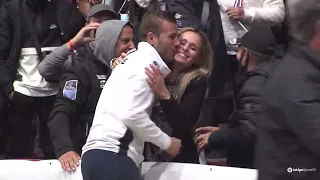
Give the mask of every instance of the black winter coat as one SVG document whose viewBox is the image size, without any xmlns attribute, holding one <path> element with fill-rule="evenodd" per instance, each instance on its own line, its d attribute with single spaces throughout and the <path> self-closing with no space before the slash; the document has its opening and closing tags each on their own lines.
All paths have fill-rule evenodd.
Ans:
<svg viewBox="0 0 320 180">
<path fill-rule="evenodd" d="M 0 97 L 0 108 L 5 107 L 7 99 L 9 95 L 13 90 L 13 83 L 16 78 L 17 69 L 19 65 L 20 53 L 21 49 L 23 46 L 23 38 L 31 38 L 29 37 L 24 37 L 25 33 L 23 28 L 27 27 L 24 21 L 24 14 L 22 10 L 21 5 L 22 0 L 9 0 L 11 1 L 6 1 L 2 7 L 0 7 L 0 75 Z M 84 19 L 78 11 L 75 3 L 69 3 L 63 0 L 52 0 L 52 2 L 47 2 L 49 5 L 54 4 L 56 11 L 56 18 L 57 24 L 63 34 L 61 37 L 63 43 L 67 41 L 71 38 L 83 27 L 84 23 Z M 46 19 L 46 16 L 42 17 Z M 66 28 L 68 27 L 74 27 L 72 28 Z M 1 114 L 2 109 L 0 109 Z"/>
<path fill-rule="evenodd" d="M 277 67 L 272 77 L 269 79 L 263 99 L 264 99 L 261 115 L 258 119 L 257 124 L 259 129 L 257 138 L 256 157 L 256 166 L 259 171 L 259 180 L 320 180 L 320 82 L 320 55 L 306 45 L 300 44 L 296 44 L 289 48 L 284 58 Z M 304 170 L 297 173 L 298 168 Z"/>
<path fill-rule="evenodd" d="M 228 127 L 212 133 L 209 139 L 209 146 L 215 149 L 225 150 L 227 153 L 227 162 L 229 166 L 247 168 L 253 168 L 254 147 L 256 135 L 256 123 L 257 117 L 260 112 L 261 100 L 262 95 L 266 87 L 267 81 L 280 60 L 275 59 L 259 65 L 255 70 L 248 72 L 244 75 L 242 80 L 238 83 L 235 94 L 235 111 L 232 113 Z"/>
</svg>

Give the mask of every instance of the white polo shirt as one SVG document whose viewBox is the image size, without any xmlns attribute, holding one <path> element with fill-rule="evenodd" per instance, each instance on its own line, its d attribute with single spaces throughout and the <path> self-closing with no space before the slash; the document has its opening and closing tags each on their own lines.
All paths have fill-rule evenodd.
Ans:
<svg viewBox="0 0 320 180">
<path fill-rule="evenodd" d="M 157 127 L 150 118 L 154 97 L 154 93 L 147 83 L 147 77 L 145 73 L 145 67 L 149 67 L 150 64 L 155 64 L 163 75 L 166 76 L 170 73 L 170 70 L 164 62 L 156 50 L 149 44 L 145 42 L 141 42 L 138 46 L 138 50 L 130 54 L 123 61 L 124 63 L 117 66 L 107 81 L 101 94 L 97 105 L 93 123 L 88 136 L 87 141 L 83 148 L 83 154 L 90 150 L 97 149 L 120 153 L 127 155 L 138 165 L 143 161 L 143 150 L 145 141 L 153 143 L 164 150 L 168 149 L 171 143 L 171 138 Z"/>
</svg>

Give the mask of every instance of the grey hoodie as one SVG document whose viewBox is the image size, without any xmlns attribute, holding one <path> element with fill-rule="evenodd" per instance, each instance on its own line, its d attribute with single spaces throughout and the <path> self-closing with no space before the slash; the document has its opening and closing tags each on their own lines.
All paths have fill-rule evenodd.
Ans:
<svg viewBox="0 0 320 180">
<path fill-rule="evenodd" d="M 114 58 L 116 57 L 116 48 L 117 42 L 122 31 L 125 26 L 128 25 L 132 27 L 133 28 L 132 24 L 131 23 L 118 20 L 109 20 L 102 23 L 101 23 L 96 32 L 95 39 L 95 45 L 94 54 L 97 58 L 97 59 L 110 68 L 110 61 Z"/>
</svg>

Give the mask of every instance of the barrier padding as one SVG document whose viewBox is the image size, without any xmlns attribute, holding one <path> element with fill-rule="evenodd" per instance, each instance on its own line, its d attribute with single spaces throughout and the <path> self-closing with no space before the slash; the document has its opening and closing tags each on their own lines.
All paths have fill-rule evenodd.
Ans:
<svg viewBox="0 0 320 180">
<path fill-rule="evenodd" d="M 142 165 L 142 180 L 214 180 L 233 180 L 237 179 L 246 180 L 257 180 L 257 171 L 253 169 L 246 169 L 226 167 L 202 165 L 194 164 L 172 163 L 164 163 L 144 162 Z M 28 161 L 30 160 L 0 160 L 0 180 L 82 180 L 81 170 L 80 167 L 76 169 L 76 171 L 70 173 L 62 170 L 60 163 L 56 160 Z"/>
</svg>

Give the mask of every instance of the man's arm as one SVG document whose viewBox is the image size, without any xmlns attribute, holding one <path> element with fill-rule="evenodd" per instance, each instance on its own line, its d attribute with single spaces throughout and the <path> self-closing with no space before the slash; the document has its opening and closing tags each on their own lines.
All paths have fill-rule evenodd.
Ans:
<svg viewBox="0 0 320 180">
<path fill-rule="evenodd" d="M 13 86 L 12 80 L 9 69 L 9 64 L 8 60 L 11 47 L 12 43 L 13 33 L 12 35 L 13 29 L 12 24 L 11 24 L 6 10 L 3 5 L 0 9 L 0 86 L 1 90 L 5 97 L 9 97 L 10 93 L 14 91 Z"/>
<path fill-rule="evenodd" d="M 72 141 L 71 134 L 71 124 L 78 123 L 79 119 L 76 119 L 81 111 L 82 104 L 84 103 L 88 95 L 87 89 L 86 80 L 81 79 L 72 72 L 66 72 L 63 76 L 59 86 L 59 91 L 55 102 L 54 107 L 50 115 L 48 122 L 48 127 L 50 131 L 55 153 L 58 158 L 65 153 L 71 151 L 78 152 Z"/>
<path fill-rule="evenodd" d="M 209 141 L 209 145 L 213 147 L 219 147 L 227 150 L 236 148 L 241 149 L 248 149 L 252 148 L 255 139 L 256 131 L 256 124 L 255 122 L 257 117 L 260 112 L 261 100 L 262 94 L 266 86 L 267 79 L 264 76 L 258 75 L 250 77 L 243 85 L 240 90 L 238 103 L 240 107 L 234 111 L 231 117 L 231 123 L 229 128 L 220 129 L 214 132 L 210 136 Z"/>
<path fill-rule="evenodd" d="M 285 15 L 285 9 L 284 5 L 283 0 L 264 0 L 264 2 L 261 7 L 252 7 L 248 8 L 244 7 L 244 21 L 251 23 L 266 23 L 272 25 L 278 25 L 282 23 L 284 19 Z"/>
<path fill-rule="evenodd" d="M 152 90 L 149 86 L 146 81 L 147 77 L 146 75 L 135 75 L 130 78 L 128 87 L 130 87 L 130 93 L 124 100 L 123 105 L 123 109 L 126 110 L 123 114 L 123 121 L 125 125 L 129 128 L 139 137 L 145 141 L 150 142 L 156 145 L 162 149 L 167 150 L 171 143 L 171 138 L 166 134 L 158 127 L 155 124 L 150 118 L 147 112 L 149 108 L 151 108 L 153 104 L 154 98 L 154 94 Z"/>
<path fill-rule="evenodd" d="M 54 80 L 59 81 L 66 68 L 65 66 L 68 66 L 67 62 L 68 58 L 71 58 L 71 56 L 70 56 L 72 53 L 69 49 L 66 44 L 56 49 L 48 55 L 43 60 L 39 65 L 38 68 L 38 70 L 41 76 L 42 76 L 47 80 Z M 71 65 L 71 63 L 68 64 Z"/>
</svg>

